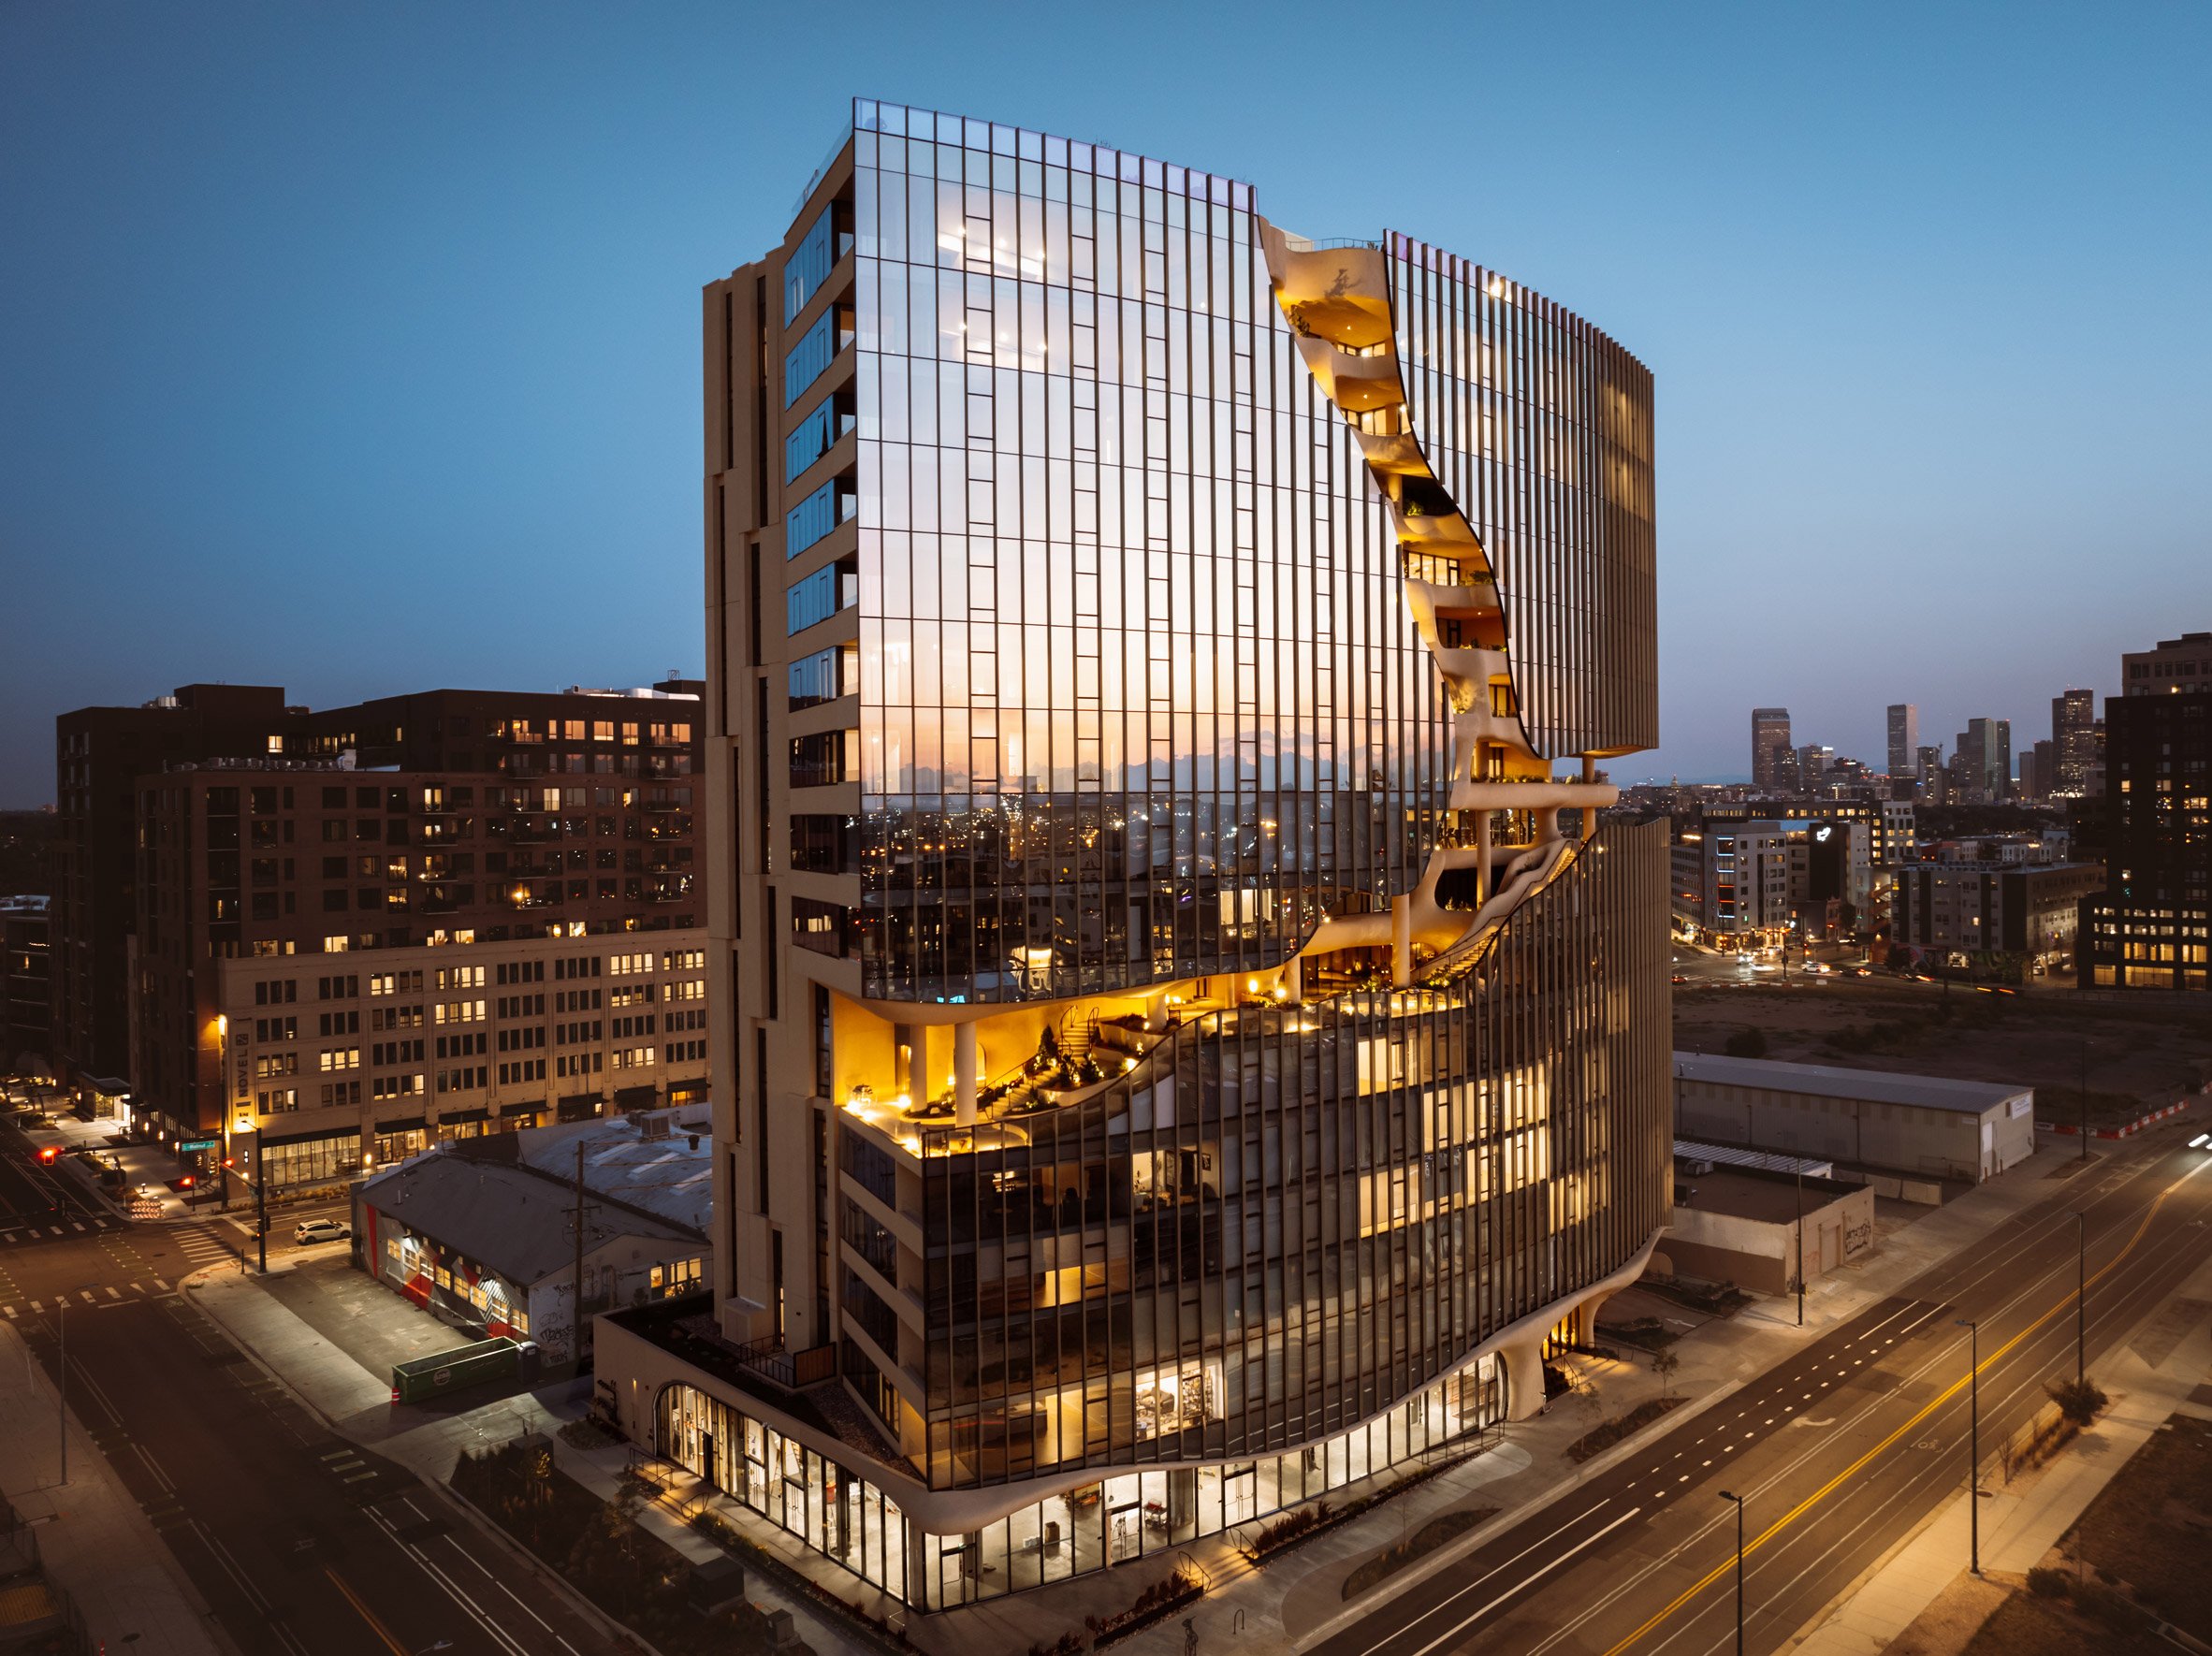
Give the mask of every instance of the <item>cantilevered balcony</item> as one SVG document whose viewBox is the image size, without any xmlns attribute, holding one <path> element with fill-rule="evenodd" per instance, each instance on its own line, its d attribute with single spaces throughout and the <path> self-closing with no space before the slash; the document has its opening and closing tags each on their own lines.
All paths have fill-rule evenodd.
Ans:
<svg viewBox="0 0 2212 1656">
<path fill-rule="evenodd" d="M 1394 475 L 1430 476 L 1428 463 L 1416 438 L 1406 431 L 1375 432 L 1357 430 L 1355 434 L 1369 470 L 1380 477 Z"/>
<path fill-rule="evenodd" d="M 1381 343 L 1392 336 L 1387 263 L 1378 245 L 1364 240 L 1317 244 L 1270 227 L 1266 231 L 1270 269 L 1275 280 L 1286 318 L 1296 332 L 1357 348 Z"/>
<path fill-rule="evenodd" d="M 1539 822 L 1549 819 L 1554 825 L 1560 809 L 1597 810 L 1618 804 L 1619 789 L 1612 785 L 1552 779 L 1478 779 L 1453 781 L 1448 807 L 1456 810 L 1531 810 L 1538 813 Z"/>
<path fill-rule="evenodd" d="M 1395 355 L 1385 345 L 1365 353 L 1339 347 L 1324 340 L 1300 337 L 1295 343 L 1323 393 L 1344 413 L 1356 414 L 1402 404 L 1404 399 Z"/>
</svg>

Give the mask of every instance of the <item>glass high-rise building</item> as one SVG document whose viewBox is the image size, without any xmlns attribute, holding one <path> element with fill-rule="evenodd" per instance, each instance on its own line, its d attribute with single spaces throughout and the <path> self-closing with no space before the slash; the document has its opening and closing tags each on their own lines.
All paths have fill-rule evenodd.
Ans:
<svg viewBox="0 0 2212 1656">
<path fill-rule="evenodd" d="M 2088 793 L 2091 773 L 2101 762 L 2093 690 L 2070 688 L 2052 700 L 2052 744 L 2055 754 L 2055 768 L 2048 781 L 2047 792 L 2076 797 Z"/>
<path fill-rule="evenodd" d="M 1772 791 L 1793 784 L 1797 752 L 1792 744 L 1792 730 L 1789 711 L 1784 707 L 1754 708 L 1752 719 L 1753 752 L 1752 775 L 1754 787 L 1762 791 Z"/>
<path fill-rule="evenodd" d="M 705 290 L 706 491 L 717 1252 L 708 1295 L 608 1319 L 598 1371 L 624 1430 L 910 1605 L 937 1608 L 1155 1553 L 1488 1436 L 1542 1405 L 1545 1343 L 1579 1336 L 1606 1295 L 1639 1273 L 1669 1213 L 1666 826 L 1604 822 L 1599 763 L 1656 743 L 1652 377 L 1601 331 L 1506 277 L 1398 233 L 1319 242 L 1270 225 L 1244 182 L 988 122 L 862 101 L 777 249 Z"/>
<path fill-rule="evenodd" d="M 1918 734 L 1917 708 L 1914 704 L 1889 705 L 1886 710 L 1886 754 L 1887 773 L 1893 779 L 1914 776 L 1917 764 Z"/>
</svg>

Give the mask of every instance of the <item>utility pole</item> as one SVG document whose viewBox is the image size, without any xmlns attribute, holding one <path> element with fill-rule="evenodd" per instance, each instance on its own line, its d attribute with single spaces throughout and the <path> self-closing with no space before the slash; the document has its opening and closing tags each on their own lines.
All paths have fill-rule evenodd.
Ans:
<svg viewBox="0 0 2212 1656">
<path fill-rule="evenodd" d="M 269 1225 L 266 1205 L 266 1167 L 259 1157 L 261 1143 L 256 1134 L 254 1163 L 254 1184 L 255 1198 L 256 1234 L 259 1275 L 267 1276 L 267 1240 Z"/>
<path fill-rule="evenodd" d="M 585 1146 L 583 1136 L 579 1135 L 575 1149 L 575 1242 L 572 1344 L 574 1359 L 580 1373 L 583 1364 L 586 1324 L 584 1311 L 585 1195 L 584 1170 Z"/>
</svg>

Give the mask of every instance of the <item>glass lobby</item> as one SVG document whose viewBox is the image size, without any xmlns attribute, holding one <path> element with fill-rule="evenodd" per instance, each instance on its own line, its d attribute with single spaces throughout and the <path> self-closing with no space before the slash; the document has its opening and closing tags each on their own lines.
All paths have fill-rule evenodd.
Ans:
<svg viewBox="0 0 2212 1656">
<path fill-rule="evenodd" d="M 1375 1474 L 1439 1453 L 1461 1454 L 1486 1447 L 1506 1409 L 1502 1365 L 1493 1354 L 1431 1387 L 1365 1425 L 1293 1453 L 1234 1463 L 1121 1474 L 1045 1498 L 970 1533 L 931 1534 L 909 1524 L 899 1506 L 874 1485 L 733 1405 L 686 1384 L 670 1385 L 658 1400 L 656 1452 L 867 1582 L 918 1609 L 941 1610 L 1055 1582 L 1165 1551 L 1275 1515 Z"/>
</svg>

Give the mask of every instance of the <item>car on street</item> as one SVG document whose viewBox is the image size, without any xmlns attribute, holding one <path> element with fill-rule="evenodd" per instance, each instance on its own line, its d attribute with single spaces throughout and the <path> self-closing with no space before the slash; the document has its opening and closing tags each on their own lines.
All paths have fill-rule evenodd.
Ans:
<svg viewBox="0 0 2212 1656">
<path fill-rule="evenodd" d="M 294 1242 L 303 1245 L 345 1240 L 351 1236 L 350 1227 L 342 1221 L 327 1218 L 304 1220 L 294 1228 Z"/>
</svg>

